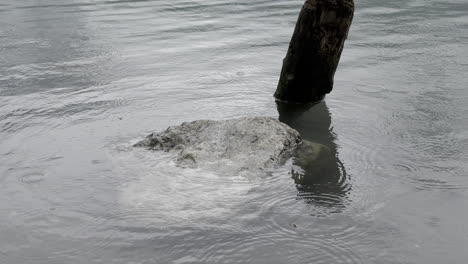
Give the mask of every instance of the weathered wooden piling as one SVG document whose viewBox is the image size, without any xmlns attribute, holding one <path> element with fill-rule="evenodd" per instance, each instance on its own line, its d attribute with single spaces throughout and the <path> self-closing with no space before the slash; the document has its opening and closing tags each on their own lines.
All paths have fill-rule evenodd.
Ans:
<svg viewBox="0 0 468 264">
<path fill-rule="evenodd" d="M 354 4 L 353 0 L 306 0 L 303 6 L 298 19 L 294 33 L 291 40 L 287 54 L 283 62 L 283 66 L 275 96 L 277 100 L 288 102 L 301 103 L 311 102 L 320 100 L 328 93 L 332 90 L 334 76 L 353 17 L 354 11 Z"/>
</svg>

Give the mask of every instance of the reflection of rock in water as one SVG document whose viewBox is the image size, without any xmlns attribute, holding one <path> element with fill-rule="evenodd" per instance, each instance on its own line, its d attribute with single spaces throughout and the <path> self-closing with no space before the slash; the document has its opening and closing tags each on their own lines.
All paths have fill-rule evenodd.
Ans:
<svg viewBox="0 0 468 264">
<path fill-rule="evenodd" d="M 280 121 L 285 123 L 299 132 L 304 140 L 305 147 L 301 148 L 296 155 L 291 173 L 299 191 L 299 196 L 304 199 L 307 203 L 334 207 L 338 210 L 343 207 L 343 198 L 345 198 L 350 188 L 344 166 L 337 156 L 337 147 L 334 141 L 335 137 L 330 128 L 331 122 L 331 116 L 324 101 L 315 104 L 301 105 L 294 105 L 277 102 Z"/>
</svg>

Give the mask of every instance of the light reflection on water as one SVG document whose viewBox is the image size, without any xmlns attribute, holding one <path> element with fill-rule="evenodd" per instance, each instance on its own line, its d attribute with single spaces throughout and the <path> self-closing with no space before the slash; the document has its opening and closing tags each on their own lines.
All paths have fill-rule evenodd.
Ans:
<svg viewBox="0 0 468 264">
<path fill-rule="evenodd" d="M 3 1 L 0 6 L 0 197 L 0 263 L 442 263 L 465 263 L 468 235 L 466 205 L 468 193 L 467 165 L 468 155 L 466 72 L 467 68 L 468 5 L 462 0 L 440 1 L 357 1 L 354 21 L 335 80 L 335 89 L 322 103 L 306 108 L 277 105 L 272 97 L 301 1 L 285 0 L 275 2 L 259 0 L 130 1 L 76 0 L 68 2 L 48 0 Z M 130 145 L 149 132 L 194 119 L 223 119 L 254 115 L 274 116 L 298 130 L 305 139 L 326 146 L 329 156 L 320 164 L 298 169 L 299 160 L 293 160 L 267 175 L 247 177 L 219 175 L 198 170 L 183 170 L 172 165 L 168 156 L 132 149 Z"/>
</svg>

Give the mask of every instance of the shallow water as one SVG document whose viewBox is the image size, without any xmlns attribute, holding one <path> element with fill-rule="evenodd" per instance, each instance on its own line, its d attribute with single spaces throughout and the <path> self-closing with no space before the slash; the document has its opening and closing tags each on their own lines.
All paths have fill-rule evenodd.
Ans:
<svg viewBox="0 0 468 264">
<path fill-rule="evenodd" d="M 357 1 L 355 17 L 336 77 L 334 91 L 321 103 L 309 109 L 293 109 L 276 104 L 272 98 L 288 43 L 302 2 L 295 0 L 270 1 L 260 0 L 125 1 L 83 0 L 64 1 L 42 0 L 2 0 L 0 8 L 0 263 L 364 263 L 466 263 L 468 243 L 468 131 L 468 93 L 465 76 L 468 71 L 468 5 L 465 0 Z M 149 132 L 194 119 L 223 119 L 254 115 L 273 116 L 299 130 L 304 138 L 327 146 L 333 157 L 318 167 L 298 168 L 291 162 L 267 175 L 249 176 L 228 176 L 197 170 L 185 170 L 175 167 L 167 156 L 129 147 Z"/>
</svg>

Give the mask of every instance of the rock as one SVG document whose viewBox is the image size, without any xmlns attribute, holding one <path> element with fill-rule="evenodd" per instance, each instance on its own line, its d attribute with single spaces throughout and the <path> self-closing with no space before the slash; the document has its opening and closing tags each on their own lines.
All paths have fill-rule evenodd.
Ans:
<svg viewBox="0 0 468 264">
<path fill-rule="evenodd" d="M 203 120 L 182 123 L 178 126 L 171 126 L 162 132 L 150 134 L 142 141 L 134 145 L 138 147 L 145 147 L 149 149 L 169 152 L 175 154 L 175 163 L 180 166 L 194 168 L 198 167 L 234 173 L 245 171 L 257 171 L 275 167 L 284 163 L 287 159 L 291 158 L 296 148 L 303 143 L 298 132 L 287 125 L 273 118 L 267 117 L 248 117 L 221 121 Z"/>
<path fill-rule="evenodd" d="M 308 167 L 320 167 L 322 163 L 324 163 L 333 157 L 331 150 L 327 147 L 323 145 L 305 140 L 303 142 L 300 146 L 298 146 L 295 152 L 295 159 L 294 164 L 300 167 L 305 170 L 306 169 L 311 169 Z"/>
</svg>

